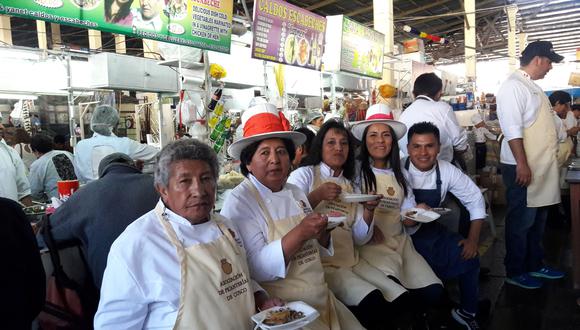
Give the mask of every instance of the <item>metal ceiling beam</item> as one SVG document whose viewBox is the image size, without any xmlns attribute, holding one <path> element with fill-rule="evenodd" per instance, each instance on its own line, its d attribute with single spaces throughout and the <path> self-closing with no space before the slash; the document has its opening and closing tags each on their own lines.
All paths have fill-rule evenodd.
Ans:
<svg viewBox="0 0 580 330">
<path fill-rule="evenodd" d="M 307 7 L 304 9 L 311 11 L 321 8 L 334 3 L 338 1 L 336 0 L 326 0 L 314 4 Z"/>
<path fill-rule="evenodd" d="M 428 4 L 415 8 L 400 13 L 396 13 L 396 16 L 399 17 L 412 14 L 437 6 L 441 5 L 450 1 L 451 0 L 440 0 L 433 3 Z M 350 17 L 355 16 L 372 11 L 373 10 L 373 6 L 371 4 L 370 6 L 364 7 L 358 9 L 345 14 L 345 16 L 349 16 Z"/>
</svg>

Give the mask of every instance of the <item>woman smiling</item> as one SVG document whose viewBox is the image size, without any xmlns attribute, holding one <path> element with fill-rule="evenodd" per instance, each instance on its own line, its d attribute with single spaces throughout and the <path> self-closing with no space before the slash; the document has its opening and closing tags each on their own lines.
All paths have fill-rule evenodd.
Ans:
<svg viewBox="0 0 580 330">
<path fill-rule="evenodd" d="M 272 104 L 257 104 L 246 111 L 242 117 L 243 137 L 230 146 L 228 151 L 231 156 L 241 161 L 241 170 L 247 179 L 233 190 L 224 203 L 221 213 L 236 223 L 247 248 L 251 274 L 269 293 L 288 301 L 301 300 L 317 309 L 321 316 L 307 329 L 362 329 L 360 325 L 346 307 L 337 300 L 327 287 L 321 262 L 320 255 L 332 255 L 332 247 L 327 226 L 327 217 L 318 213 L 313 213 L 306 195 L 295 186 L 286 183 L 296 146 L 304 143 L 305 137 L 302 133 L 288 131 L 289 125 Z"/>
</svg>

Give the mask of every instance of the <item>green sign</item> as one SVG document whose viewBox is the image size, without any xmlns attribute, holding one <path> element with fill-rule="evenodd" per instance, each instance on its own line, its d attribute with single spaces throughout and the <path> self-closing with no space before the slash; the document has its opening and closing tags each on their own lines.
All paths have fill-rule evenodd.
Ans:
<svg viewBox="0 0 580 330">
<path fill-rule="evenodd" d="M 0 14 L 16 16 L 120 34 L 136 37 L 156 40 L 224 53 L 230 53 L 231 34 L 233 7 L 233 0 L 0 0 Z"/>
<path fill-rule="evenodd" d="M 342 30 L 341 57 L 340 70 L 356 74 L 381 79 L 383 74 L 383 64 L 384 34 L 360 24 L 344 16 Z"/>
</svg>

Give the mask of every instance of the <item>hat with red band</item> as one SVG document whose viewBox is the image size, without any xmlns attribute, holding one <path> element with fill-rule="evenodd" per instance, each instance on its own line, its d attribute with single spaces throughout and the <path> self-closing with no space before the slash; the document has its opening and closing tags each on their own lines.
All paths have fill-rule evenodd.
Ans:
<svg viewBox="0 0 580 330">
<path fill-rule="evenodd" d="M 394 120 L 394 118 L 390 108 L 385 104 L 375 104 L 370 107 L 367 111 L 365 120 L 357 122 L 352 125 L 351 131 L 354 137 L 361 141 L 363 140 L 363 133 L 367 127 L 373 124 L 381 123 L 386 124 L 393 128 L 396 135 L 397 140 L 403 137 L 407 130 L 406 125 L 401 122 Z"/>
<path fill-rule="evenodd" d="M 281 138 L 290 140 L 297 146 L 302 144 L 306 141 L 306 136 L 299 132 L 290 131 L 291 127 L 290 124 L 283 114 L 272 104 L 267 103 L 263 104 L 257 104 L 245 111 L 242 116 L 243 137 L 231 144 L 228 149 L 228 154 L 238 160 L 244 148 L 255 142 L 273 138 Z"/>
</svg>

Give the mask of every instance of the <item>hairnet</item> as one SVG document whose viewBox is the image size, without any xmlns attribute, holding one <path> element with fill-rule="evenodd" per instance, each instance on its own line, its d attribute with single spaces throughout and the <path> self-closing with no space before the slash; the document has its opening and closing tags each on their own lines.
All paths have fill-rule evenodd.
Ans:
<svg viewBox="0 0 580 330">
<path fill-rule="evenodd" d="M 107 136 L 111 135 L 113 128 L 118 124 L 119 120 L 119 115 L 117 110 L 111 106 L 107 105 L 99 105 L 94 111 L 91 118 L 90 127 L 93 132 L 103 135 Z"/>
<path fill-rule="evenodd" d="M 316 109 L 308 111 L 304 118 L 304 122 L 305 124 L 309 124 L 314 120 L 318 118 L 320 118 L 324 116 L 320 110 L 321 109 Z"/>
<path fill-rule="evenodd" d="M 484 121 L 482 117 L 479 113 L 476 113 L 471 117 L 471 121 L 473 125 L 476 125 Z"/>
</svg>

